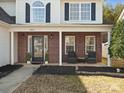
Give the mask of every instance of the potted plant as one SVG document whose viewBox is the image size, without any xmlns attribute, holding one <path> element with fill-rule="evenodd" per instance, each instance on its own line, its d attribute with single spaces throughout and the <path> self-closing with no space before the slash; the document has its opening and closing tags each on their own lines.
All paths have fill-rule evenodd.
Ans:
<svg viewBox="0 0 124 93">
<path fill-rule="evenodd" d="M 45 64 L 48 64 L 48 52 L 46 52 L 45 57 Z"/>
<path fill-rule="evenodd" d="M 31 53 L 27 53 L 26 58 L 27 64 L 30 64 L 31 63 L 31 59 L 32 57 Z"/>
</svg>

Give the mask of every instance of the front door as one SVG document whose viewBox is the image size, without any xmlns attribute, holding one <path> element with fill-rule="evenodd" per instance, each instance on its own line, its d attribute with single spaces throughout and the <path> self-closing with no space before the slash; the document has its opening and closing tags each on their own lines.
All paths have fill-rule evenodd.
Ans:
<svg viewBox="0 0 124 93">
<path fill-rule="evenodd" d="M 32 61 L 33 63 L 36 62 L 40 63 L 44 61 L 44 36 L 32 36 Z"/>
</svg>

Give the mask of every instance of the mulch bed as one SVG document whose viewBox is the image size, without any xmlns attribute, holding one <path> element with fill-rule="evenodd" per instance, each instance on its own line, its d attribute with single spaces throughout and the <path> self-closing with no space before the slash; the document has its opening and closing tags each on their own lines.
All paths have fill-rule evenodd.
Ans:
<svg viewBox="0 0 124 93">
<path fill-rule="evenodd" d="M 38 68 L 36 72 L 33 73 L 33 75 L 38 74 L 52 74 L 65 75 L 71 75 L 75 74 L 75 67 L 73 66 L 42 66 Z"/>
<path fill-rule="evenodd" d="M 15 65 L 8 65 L 0 67 L 0 78 L 4 77 L 8 75 L 14 71 L 22 67 L 24 65 L 17 64 Z"/>
<path fill-rule="evenodd" d="M 33 73 L 33 75 L 40 74 L 38 75 L 43 74 L 50 74 L 65 75 L 97 75 L 95 76 L 99 75 L 98 76 L 100 75 L 113 77 L 124 78 L 124 68 L 119 68 L 120 70 L 119 74 L 117 71 L 117 68 L 111 67 L 92 67 L 78 66 L 79 67 L 71 66 L 41 66 L 41 67 L 37 69 L 37 71 Z"/>
<path fill-rule="evenodd" d="M 93 67 L 83 66 L 79 66 L 78 69 L 78 71 L 82 71 L 91 72 L 103 72 L 116 73 L 118 68 L 119 69 L 120 69 L 120 73 L 124 73 L 124 68 L 119 68 L 113 67 Z"/>
</svg>

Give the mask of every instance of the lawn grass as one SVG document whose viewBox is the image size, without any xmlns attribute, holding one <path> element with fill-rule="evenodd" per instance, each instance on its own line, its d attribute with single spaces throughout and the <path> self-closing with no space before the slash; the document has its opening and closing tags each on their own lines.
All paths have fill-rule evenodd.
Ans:
<svg viewBox="0 0 124 93">
<path fill-rule="evenodd" d="M 21 86 L 16 89 L 13 93 L 86 93 L 86 90 L 83 84 L 81 83 L 79 78 L 75 75 L 32 75 L 28 80 L 23 83 L 22 84 Z"/>
<path fill-rule="evenodd" d="M 112 67 L 120 67 L 124 68 L 124 60 L 120 59 L 112 59 Z M 107 64 L 107 59 L 106 58 L 102 58 L 102 62 L 103 64 Z"/>
<path fill-rule="evenodd" d="M 72 75 L 33 75 L 26 81 L 19 86 L 13 93 L 123 93 L 124 89 L 124 79 L 122 78 L 116 78 L 104 76 L 94 76 Z"/>
<path fill-rule="evenodd" d="M 81 81 L 85 86 L 86 90 L 87 88 L 87 93 L 124 93 L 124 79 L 122 78 L 117 78 L 102 76 L 79 76 L 79 77 Z"/>
</svg>

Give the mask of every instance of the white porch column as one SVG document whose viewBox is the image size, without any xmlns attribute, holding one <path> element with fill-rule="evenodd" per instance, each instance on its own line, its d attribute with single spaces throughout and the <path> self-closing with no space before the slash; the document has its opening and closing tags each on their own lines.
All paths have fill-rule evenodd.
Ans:
<svg viewBox="0 0 124 93">
<path fill-rule="evenodd" d="M 14 65 L 14 32 L 11 32 L 11 65 Z"/>
<path fill-rule="evenodd" d="M 111 64 L 111 60 L 109 52 L 109 50 L 107 50 L 107 66 L 109 66 L 110 68 Z M 109 49 L 111 37 L 111 33 L 109 31 L 108 33 L 108 49 Z"/>
<path fill-rule="evenodd" d="M 62 32 L 60 30 L 59 35 L 59 65 L 62 66 Z"/>
</svg>

